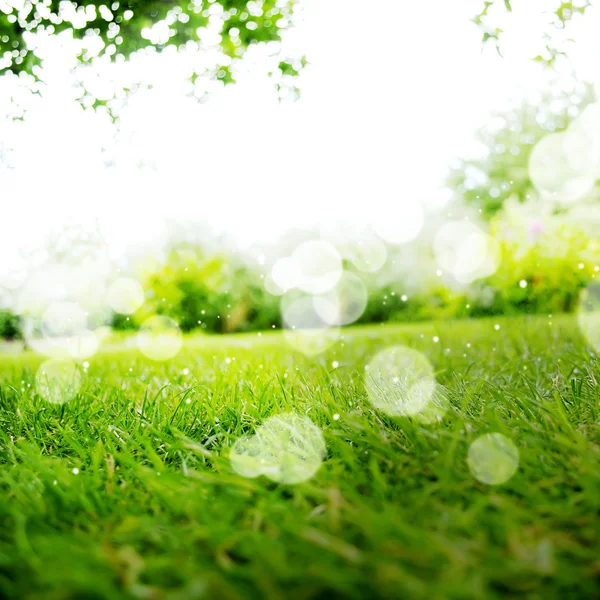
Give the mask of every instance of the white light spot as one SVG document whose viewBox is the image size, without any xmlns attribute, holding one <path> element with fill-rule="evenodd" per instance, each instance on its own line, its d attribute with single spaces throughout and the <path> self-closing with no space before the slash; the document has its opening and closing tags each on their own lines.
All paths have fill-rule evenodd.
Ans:
<svg viewBox="0 0 600 600">
<path fill-rule="evenodd" d="M 78 475 L 79 474 L 79 470 L 78 468 L 74 468 L 73 467 L 72 472 L 74 475 Z"/>
<path fill-rule="evenodd" d="M 414 240 L 418 237 L 423 227 L 425 219 L 424 211 L 421 204 L 415 201 L 399 203 L 394 206 L 396 213 L 392 219 L 389 214 L 381 214 L 379 218 L 375 217 L 377 220 L 374 227 L 377 234 L 388 243 L 396 245 L 405 244 Z"/>
<path fill-rule="evenodd" d="M 487 277 L 495 273 L 500 263 L 500 253 L 498 243 L 491 237 L 474 224 L 463 220 L 449 221 L 442 226 L 436 235 L 433 246 L 436 261 L 440 267 L 437 274 L 441 276 L 441 270 L 449 272 L 460 283 L 467 284 L 479 279 Z"/>
<path fill-rule="evenodd" d="M 289 257 L 284 257 L 277 260 L 272 267 L 270 276 L 266 277 L 264 282 L 265 288 L 271 295 L 280 295 L 293 288 L 297 285 L 299 277 L 295 262 Z"/>
<path fill-rule="evenodd" d="M 86 357 L 92 357 L 97 351 L 102 340 L 96 332 L 86 331 L 81 334 L 73 337 L 68 340 L 67 349 L 70 356 L 75 359 L 80 359 Z"/>
<path fill-rule="evenodd" d="M 53 404 L 65 404 L 75 397 L 80 390 L 82 383 L 82 378 L 75 362 L 65 359 L 51 359 L 41 364 L 36 373 L 35 384 L 36 392 L 45 400 Z"/>
<path fill-rule="evenodd" d="M 91 357 L 97 352 L 99 341 L 93 332 L 88 329 L 88 314 L 75 302 L 57 302 L 49 305 L 44 312 L 41 317 L 27 316 L 24 321 L 24 335 L 31 348 L 40 353 L 55 358 L 73 358 L 78 359 Z"/>
<path fill-rule="evenodd" d="M 497 485 L 507 482 L 516 472 L 519 465 L 519 452 L 514 443 L 507 437 L 499 433 L 490 433 L 479 437 L 469 448 L 467 460 L 469 468 L 473 476 L 483 483 L 490 485 Z"/>
<path fill-rule="evenodd" d="M 528 285 L 526 280 L 521 280 L 519 284 L 519 286 L 523 289 L 527 287 L 527 285 Z"/>
<path fill-rule="evenodd" d="M 323 352 L 334 344 L 340 337 L 340 328 L 331 328 L 317 312 L 312 297 L 306 296 L 294 300 L 284 296 L 282 300 L 282 314 L 284 329 L 284 337 L 291 346 L 308 356 L 314 356 Z"/>
<path fill-rule="evenodd" d="M 579 299 L 577 312 L 579 328 L 591 346 L 598 352 L 600 352 L 600 282 L 592 282 L 581 294 Z"/>
<path fill-rule="evenodd" d="M 262 426 L 256 429 L 255 435 L 238 439 L 231 451 L 230 460 L 233 468 L 238 474 L 251 478 L 263 475 L 276 482 L 287 484 L 297 484 L 308 480 L 317 472 L 326 454 L 326 447 L 320 429 L 307 417 L 291 413 L 269 417 Z"/>
<path fill-rule="evenodd" d="M 140 283 L 136 279 L 128 278 L 119 278 L 110 285 L 107 296 L 108 304 L 115 313 L 126 315 L 130 315 L 134 313 L 141 307 L 144 302 L 144 291 Z"/>
<path fill-rule="evenodd" d="M 446 400 L 436 383 L 433 368 L 425 356 L 415 350 L 401 346 L 395 346 L 381 351 L 370 361 L 368 370 L 364 377 L 365 386 L 371 403 L 378 409 L 391 416 L 410 416 L 417 417 L 426 422 L 432 422 L 440 419 L 446 409 Z"/>
<path fill-rule="evenodd" d="M 587 194 L 593 187 L 598 175 L 598 165 L 594 163 L 598 158 L 588 161 L 589 155 L 594 153 L 590 139 L 582 132 L 576 128 L 572 128 L 566 132 L 555 133 L 547 135 L 538 142 L 531 153 L 529 164 L 529 173 L 531 181 L 540 193 L 545 197 L 564 204 L 575 202 Z"/>
<path fill-rule="evenodd" d="M 182 335 L 178 325 L 174 320 L 164 316 L 153 316 L 146 320 L 142 325 L 137 335 L 137 339 L 138 347 L 143 354 L 152 360 L 157 361 L 164 361 L 174 357 L 181 349 L 183 342 Z"/>
<path fill-rule="evenodd" d="M 342 274 L 342 260 L 335 247 L 327 241 L 311 240 L 298 246 L 291 257 L 297 277 L 296 287 L 310 294 L 323 294 L 331 290 L 338 282 Z"/>
<path fill-rule="evenodd" d="M 335 287 L 324 295 L 314 296 L 313 301 L 317 314 L 322 318 L 324 322 L 331 326 L 348 325 L 358 320 L 366 309 L 368 300 L 368 294 L 365 286 L 361 279 L 356 274 L 349 272 L 344 272 Z"/>
<path fill-rule="evenodd" d="M 352 262 L 360 272 L 373 273 L 381 269 L 385 263 L 387 258 L 387 250 L 385 245 L 380 239 L 373 235 L 364 235 L 359 239 L 345 245 L 342 252 L 344 257 Z"/>
</svg>

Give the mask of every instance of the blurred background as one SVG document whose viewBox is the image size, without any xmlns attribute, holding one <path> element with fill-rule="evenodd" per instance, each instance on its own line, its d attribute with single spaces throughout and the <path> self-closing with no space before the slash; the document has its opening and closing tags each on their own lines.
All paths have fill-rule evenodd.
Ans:
<svg viewBox="0 0 600 600">
<path fill-rule="evenodd" d="M 49 340 L 76 339 L 76 346 L 53 343 L 76 358 L 89 357 L 112 330 L 135 330 L 157 314 L 182 330 L 220 333 L 274 329 L 335 328 L 348 324 L 523 314 L 555 314 L 579 310 L 582 292 L 591 298 L 600 264 L 600 207 L 597 183 L 600 173 L 600 107 L 596 104 L 600 72 L 600 9 L 587 2 L 515 1 L 295 0 L 74 2 L 0 0 L 0 161 L 2 228 L 0 239 L 0 333 L 6 350 L 28 347 L 42 351 Z"/>
</svg>

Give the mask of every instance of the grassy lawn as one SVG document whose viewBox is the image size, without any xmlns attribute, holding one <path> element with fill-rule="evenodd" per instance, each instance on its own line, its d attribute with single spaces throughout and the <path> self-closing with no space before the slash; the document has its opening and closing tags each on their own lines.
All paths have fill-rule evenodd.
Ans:
<svg viewBox="0 0 600 600">
<path fill-rule="evenodd" d="M 330 598 L 600 598 L 600 363 L 582 338 L 573 318 L 524 320 L 511 319 L 346 329 L 342 340 L 318 358 L 309 359 L 291 349 L 279 332 L 225 337 L 191 336 L 175 359 L 154 364 L 133 348 L 111 349 L 90 359 L 80 392 L 68 405 L 49 405 L 34 393 L 34 379 L 41 357 L 8 355 L 0 360 L 0 597 L 57 599 Z M 292 411 L 307 416 L 322 430 L 328 453 L 321 467 L 309 481 L 295 485 L 277 484 L 264 476 L 250 479 L 235 473 L 228 456 L 237 438 L 254 432 L 269 416 Z M 398 343 L 417 349 L 429 359 L 450 403 L 443 420 L 429 425 L 409 417 L 388 417 L 371 406 L 364 387 L 365 365 L 381 350 Z M 514 442 L 519 452 L 519 469 L 502 485 L 485 485 L 472 475 L 467 460 L 468 447 L 481 435 L 498 431 Z"/>
</svg>

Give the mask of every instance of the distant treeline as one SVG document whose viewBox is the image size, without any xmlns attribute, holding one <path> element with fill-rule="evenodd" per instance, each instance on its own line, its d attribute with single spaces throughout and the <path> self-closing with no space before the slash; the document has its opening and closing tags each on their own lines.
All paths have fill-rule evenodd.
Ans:
<svg viewBox="0 0 600 600">
<path fill-rule="evenodd" d="M 571 259 L 544 264 L 530 257 L 530 269 L 520 259 L 518 268 L 505 257 L 505 268 L 487 279 L 476 282 L 459 291 L 450 289 L 439 278 L 427 288 L 407 293 L 404 278 L 384 284 L 378 284 L 376 275 L 360 273 L 369 293 L 368 306 L 356 323 L 405 322 L 500 315 L 571 312 L 576 309 L 580 292 L 591 279 L 585 270 L 572 267 Z M 264 284 L 264 272 L 222 255 L 200 258 L 180 253 L 174 253 L 160 269 L 148 275 L 143 282 L 146 300 L 143 306 L 132 316 L 113 314 L 107 323 L 117 330 L 136 330 L 145 319 L 155 314 L 168 316 L 175 320 L 184 332 L 198 330 L 210 333 L 222 333 L 256 331 L 282 327 L 281 298 L 266 291 Z M 6 340 L 22 339 L 23 318 L 8 310 L 0 310 L 0 336 Z"/>
</svg>

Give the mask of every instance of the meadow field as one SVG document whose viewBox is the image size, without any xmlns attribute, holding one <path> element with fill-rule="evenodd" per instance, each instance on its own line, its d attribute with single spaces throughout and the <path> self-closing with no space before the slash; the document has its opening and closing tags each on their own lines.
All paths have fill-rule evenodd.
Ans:
<svg viewBox="0 0 600 600">
<path fill-rule="evenodd" d="M 322 355 L 310 359 L 290 348 L 282 332 L 222 336 L 190 335 L 175 359 L 154 363 L 128 345 L 115 346 L 78 365 L 82 388 L 68 403 L 53 405 L 36 393 L 36 371 L 44 359 L 32 353 L 5 354 L 0 361 L 0 596 L 4 598 L 84 599 L 417 598 L 591 598 L 600 596 L 600 360 L 585 342 L 573 317 L 547 317 L 440 322 L 402 326 L 381 325 L 344 329 L 342 338 Z M 272 417 L 291 413 L 309 418 L 322 433 L 325 449 L 322 463 L 312 476 L 296 484 L 280 483 L 266 476 L 246 477 L 231 461 L 233 445 Z M 365 389 L 366 367 L 377 353 L 398 345 L 417 350 L 430 361 L 445 404 L 433 420 L 390 416 L 373 406 Z M 515 443 L 514 468 L 501 483 L 492 481 L 468 457 L 474 441 L 495 432 Z"/>
</svg>

